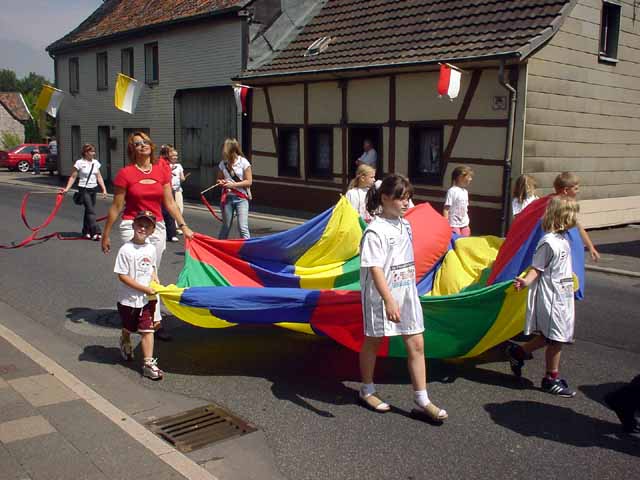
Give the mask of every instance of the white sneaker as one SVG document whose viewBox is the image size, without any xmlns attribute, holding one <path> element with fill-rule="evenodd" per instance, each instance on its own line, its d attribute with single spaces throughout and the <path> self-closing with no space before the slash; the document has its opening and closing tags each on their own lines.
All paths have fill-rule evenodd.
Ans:
<svg viewBox="0 0 640 480">
<path fill-rule="evenodd" d="M 126 342 L 123 336 L 120 337 L 120 350 L 122 358 L 126 361 L 132 361 L 134 357 L 132 344 L 130 339 L 126 340 Z"/>
<path fill-rule="evenodd" d="M 171 238 L 171 242 L 179 242 L 179 238 L 176 236 L 175 236 Z"/>
<path fill-rule="evenodd" d="M 153 380 L 162 380 L 164 373 L 157 365 L 157 358 L 149 358 L 151 359 L 146 359 L 142 370 L 143 376 L 149 378 Z"/>
<path fill-rule="evenodd" d="M 177 229 L 177 234 L 179 235 L 183 235 L 183 231 L 181 229 Z"/>
</svg>

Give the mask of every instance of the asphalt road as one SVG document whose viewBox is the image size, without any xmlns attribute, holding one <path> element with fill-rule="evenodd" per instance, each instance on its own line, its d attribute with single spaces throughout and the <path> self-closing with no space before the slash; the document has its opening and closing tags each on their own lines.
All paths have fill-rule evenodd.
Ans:
<svg viewBox="0 0 640 480">
<path fill-rule="evenodd" d="M 167 376 L 161 383 L 146 382 L 148 388 L 176 392 L 220 404 L 263 429 L 283 475 L 290 479 L 392 478 L 397 479 L 519 478 L 638 478 L 640 474 L 640 445 L 620 435 L 616 417 L 601 404 L 602 395 L 640 372 L 640 281 L 590 272 L 587 277 L 587 299 L 577 305 L 577 343 L 563 353 L 563 374 L 579 392 L 575 399 L 559 399 L 536 390 L 544 368 L 541 354 L 525 368 L 526 381 L 518 382 L 512 377 L 506 364 L 488 356 L 480 361 L 460 363 L 429 361 L 430 397 L 450 413 L 450 420 L 443 426 L 433 426 L 411 418 L 412 396 L 404 362 L 389 359 L 378 362 L 377 380 L 381 393 L 397 409 L 386 415 L 375 415 L 354 404 L 358 376 L 356 355 L 324 338 L 312 337 L 272 328 L 197 329 L 169 317 L 175 341 L 158 344 L 157 352 Z M 117 348 L 118 329 L 114 306 L 116 280 L 112 272 L 115 255 L 104 256 L 95 242 L 53 240 L 18 250 L 0 251 L 1 299 L 53 332 L 85 349 L 79 360 L 108 364 L 139 382 L 145 382 L 136 371 L 120 363 Z M 24 189 L 0 184 L 0 244 L 22 239 L 27 233 L 17 214 Z M 49 231 L 79 232 L 81 225 L 82 208 L 74 206 L 69 195 Z M 162 281 L 168 283 L 176 280 L 183 260 L 183 244 L 170 244 L 159 273 Z M 184 216 L 196 231 L 215 235 L 219 227 L 207 212 L 191 211 Z M 53 195 L 37 195 L 30 204 L 29 221 L 35 225 L 45 217 L 53 202 Z M 252 233 L 261 235 L 289 228 L 283 223 L 251 220 Z M 106 212 L 108 202 L 99 200 L 98 213 Z"/>
</svg>

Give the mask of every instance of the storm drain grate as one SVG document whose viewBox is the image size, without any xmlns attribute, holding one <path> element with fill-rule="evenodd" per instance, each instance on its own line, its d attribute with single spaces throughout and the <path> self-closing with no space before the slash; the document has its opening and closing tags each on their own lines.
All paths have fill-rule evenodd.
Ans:
<svg viewBox="0 0 640 480">
<path fill-rule="evenodd" d="M 178 414 L 157 419 L 148 423 L 148 427 L 155 433 L 161 436 L 176 447 L 180 452 L 188 452 L 225 439 L 246 434 L 256 431 L 256 428 L 222 408 L 212 405 L 208 405 Z"/>
</svg>

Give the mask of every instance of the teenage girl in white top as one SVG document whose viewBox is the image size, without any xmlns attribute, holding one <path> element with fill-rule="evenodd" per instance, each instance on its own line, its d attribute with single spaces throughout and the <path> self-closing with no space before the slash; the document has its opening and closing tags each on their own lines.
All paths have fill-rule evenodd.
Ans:
<svg viewBox="0 0 640 480">
<path fill-rule="evenodd" d="M 82 148 L 82 157 L 76 161 L 74 165 L 66 186 L 61 191 L 61 193 L 67 193 L 78 177 L 78 188 L 83 196 L 83 203 L 85 208 L 83 222 L 82 234 L 85 238 L 97 241 L 101 239 L 101 231 L 96 222 L 96 215 L 95 211 L 96 199 L 96 190 L 99 185 L 102 193 L 102 199 L 106 198 L 107 191 L 100 170 L 101 165 L 99 161 L 95 159 L 96 152 L 93 144 L 85 144 Z"/>
<path fill-rule="evenodd" d="M 384 337 L 401 335 L 407 348 L 408 366 L 414 392 L 414 400 L 419 412 L 427 416 L 430 420 L 442 421 L 448 417 L 447 412 L 431 402 L 427 393 L 426 370 L 423 333 L 424 329 L 423 315 L 416 284 L 411 225 L 402 217 L 409 207 L 409 202 L 413 189 L 408 180 L 399 174 L 385 177 L 380 187 L 370 189 L 367 199 L 367 207 L 370 214 L 382 209 L 365 230 L 361 243 L 360 259 L 361 263 L 360 276 L 365 338 L 360 353 L 360 367 L 363 385 L 358 396 L 362 405 L 378 413 L 388 412 L 391 407 L 377 396 L 373 380 L 377 353 Z"/>
<path fill-rule="evenodd" d="M 369 213 L 366 208 L 366 198 L 368 190 L 374 185 L 376 169 L 367 164 L 362 163 L 357 167 L 355 178 L 350 182 L 348 191 L 346 193 L 346 197 L 347 199 L 365 222 L 370 223 L 373 217 Z"/>
<path fill-rule="evenodd" d="M 527 207 L 527 206 L 538 198 L 536 194 L 536 182 L 534 178 L 529 175 L 524 174 L 519 176 L 515 183 L 513 192 L 512 209 L 512 213 L 514 217 Z"/>
<path fill-rule="evenodd" d="M 239 143 L 236 139 L 227 138 L 224 143 L 222 155 L 223 159 L 219 164 L 217 183 L 226 190 L 226 201 L 221 207 L 223 218 L 223 225 L 218 237 L 220 239 L 227 239 L 232 225 L 234 214 L 238 216 L 238 226 L 242 239 L 250 239 L 248 222 L 249 200 L 251 196 L 250 189 L 252 182 L 252 176 L 251 165 L 242 152 Z"/>
</svg>

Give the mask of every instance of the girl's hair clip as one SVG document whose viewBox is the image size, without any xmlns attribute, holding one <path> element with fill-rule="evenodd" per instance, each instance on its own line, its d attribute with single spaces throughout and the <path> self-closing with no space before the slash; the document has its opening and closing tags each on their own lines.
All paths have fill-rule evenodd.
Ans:
<svg viewBox="0 0 640 480">
<path fill-rule="evenodd" d="M 381 185 L 382 185 L 382 180 L 379 179 L 375 181 L 374 186 L 376 190 L 379 190 Z"/>
</svg>

